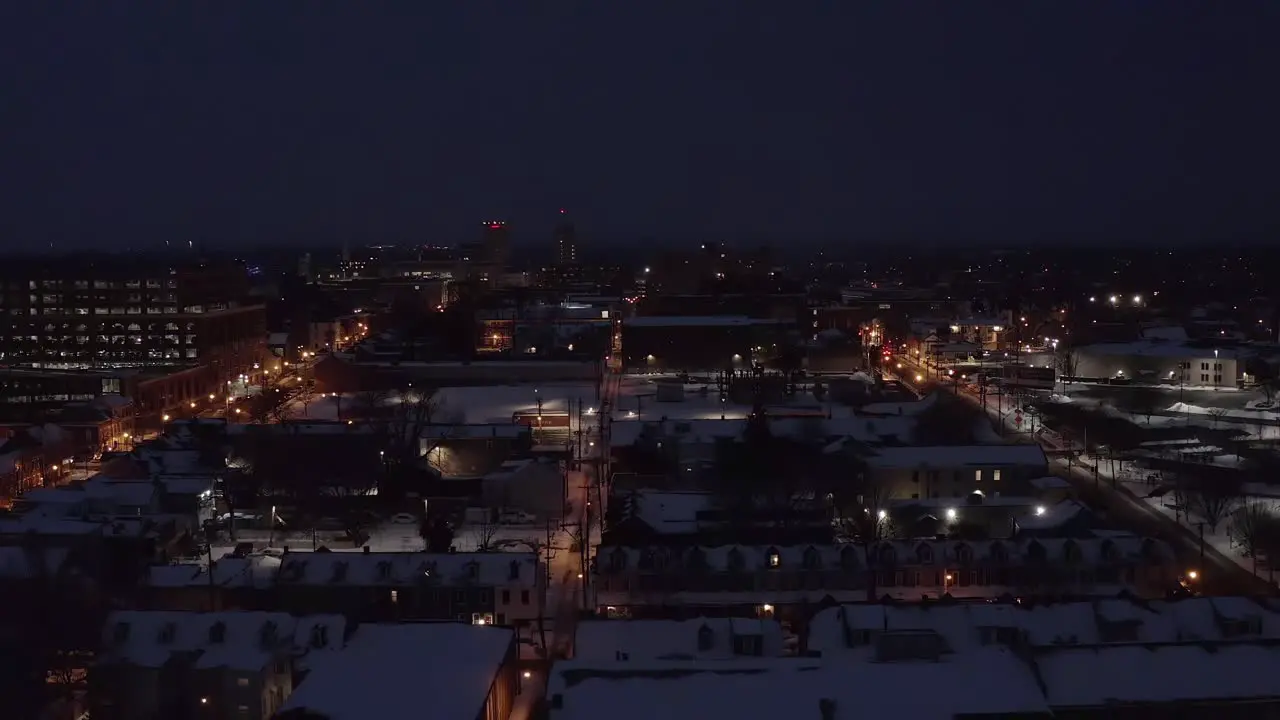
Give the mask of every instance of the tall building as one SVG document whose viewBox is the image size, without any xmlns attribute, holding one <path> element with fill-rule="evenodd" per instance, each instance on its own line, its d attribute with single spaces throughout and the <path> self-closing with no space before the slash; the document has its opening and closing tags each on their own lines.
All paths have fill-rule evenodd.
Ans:
<svg viewBox="0 0 1280 720">
<path fill-rule="evenodd" d="M 568 220 L 566 210 L 560 209 L 561 219 L 554 232 L 556 264 L 561 266 L 577 264 L 579 260 L 578 253 L 578 247 L 575 227 L 572 222 Z"/>
<path fill-rule="evenodd" d="M 503 221 L 489 221 L 484 223 L 482 242 L 483 253 L 482 262 L 500 268 L 505 267 L 509 259 L 510 249 L 510 234 L 507 224 Z"/>
<path fill-rule="evenodd" d="M 259 360 L 265 344 L 265 307 L 248 296 L 249 276 L 242 263 L 209 261 L 167 256 L 89 256 L 50 258 L 11 258 L 0 264 L 0 365 L 16 368 L 68 370 L 143 367 L 205 367 L 211 381 L 226 381 Z"/>
</svg>

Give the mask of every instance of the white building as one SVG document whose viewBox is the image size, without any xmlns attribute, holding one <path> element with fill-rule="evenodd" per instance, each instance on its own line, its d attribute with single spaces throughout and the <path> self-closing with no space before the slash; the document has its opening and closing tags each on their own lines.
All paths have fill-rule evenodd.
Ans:
<svg viewBox="0 0 1280 720">
<path fill-rule="evenodd" d="M 1078 347 L 1074 351 L 1074 377 L 1095 379 L 1120 379 L 1165 384 L 1208 387 L 1234 387 L 1247 380 L 1244 372 L 1247 353 L 1235 347 L 1222 347 L 1194 346 L 1183 343 L 1153 340 L 1122 343 L 1103 343 Z"/>
</svg>

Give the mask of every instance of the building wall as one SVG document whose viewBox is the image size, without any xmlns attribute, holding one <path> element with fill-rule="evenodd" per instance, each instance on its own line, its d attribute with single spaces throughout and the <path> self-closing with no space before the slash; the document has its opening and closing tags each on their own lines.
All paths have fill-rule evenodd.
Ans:
<svg viewBox="0 0 1280 720">
<path fill-rule="evenodd" d="M 1047 470 L 1042 466 L 1034 467 L 1011 465 L 968 465 L 956 468 L 930 466 L 923 463 L 919 468 L 870 468 L 868 472 L 872 483 L 887 490 L 889 499 L 941 498 L 952 497 L 963 503 L 963 499 L 977 491 L 995 496 L 1030 496 L 1034 493 L 1029 481 L 1044 476 Z"/>
<path fill-rule="evenodd" d="M 508 507 L 523 510 L 534 515 L 540 520 L 557 520 L 563 516 L 565 501 L 565 478 L 559 467 L 559 463 L 534 461 L 513 472 L 497 472 L 486 475 L 481 483 L 486 507 Z"/>
<path fill-rule="evenodd" d="M 1126 355 L 1093 351 L 1087 345 L 1076 350 L 1076 375 L 1085 378 L 1126 378 L 1132 380 L 1174 384 L 1235 386 L 1242 377 L 1243 366 L 1233 357 L 1214 357 L 1211 349 L 1202 351 L 1203 355 L 1184 357 L 1141 355 Z"/>
<path fill-rule="evenodd" d="M 520 685 L 518 673 L 518 646 L 513 635 L 509 648 L 492 681 L 484 706 L 477 716 L 477 720 L 507 720 L 511 714 Z"/>
<path fill-rule="evenodd" d="M 624 322 L 622 328 L 622 346 L 625 366 L 629 369 L 639 371 L 717 370 L 735 366 L 742 367 L 749 365 L 755 341 L 753 325 L 698 325 L 636 326 Z"/>
</svg>

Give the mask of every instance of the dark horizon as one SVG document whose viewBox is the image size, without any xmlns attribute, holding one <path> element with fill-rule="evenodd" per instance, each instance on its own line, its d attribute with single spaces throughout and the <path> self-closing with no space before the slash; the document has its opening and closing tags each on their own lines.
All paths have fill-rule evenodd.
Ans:
<svg viewBox="0 0 1280 720">
<path fill-rule="evenodd" d="M 669 4 L 548 9 L 487 3 L 402 5 L 390 10 L 358 5 L 182 5 L 158 11 L 104 4 L 18 3 L 0 10 L 0 83 L 4 165 L 0 173 L 0 251 L 153 248 L 189 241 L 222 248 L 356 244 L 451 244 L 477 238 L 482 219 L 506 219 L 518 247 L 548 244 L 561 207 L 569 210 L 588 246 L 677 244 L 709 239 L 780 246 L 971 246 L 1256 244 L 1276 237 L 1280 105 L 1263 97 L 1271 68 L 1280 67 L 1280 7 L 1266 2 L 1022 5 L 929 2 L 802 8 L 743 1 L 730 9 Z"/>
</svg>

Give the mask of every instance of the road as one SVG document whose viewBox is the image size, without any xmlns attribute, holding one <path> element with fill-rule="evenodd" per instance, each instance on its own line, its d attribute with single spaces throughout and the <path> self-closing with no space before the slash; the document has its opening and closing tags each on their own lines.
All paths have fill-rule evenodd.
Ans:
<svg viewBox="0 0 1280 720">
<path fill-rule="evenodd" d="M 1071 483 L 1078 498 L 1092 509 L 1105 511 L 1107 517 L 1116 525 L 1143 535 L 1160 539 L 1174 550 L 1180 568 L 1198 571 L 1201 592 L 1212 595 L 1239 595 L 1274 594 L 1275 588 L 1252 574 L 1208 544 L 1202 549 L 1198 537 L 1139 498 L 1133 496 L 1121 487 L 1114 487 L 1105 478 L 1097 479 L 1093 472 L 1075 464 L 1068 466 L 1062 461 L 1051 461 L 1051 472 Z M 978 407 L 982 407 L 979 395 L 970 388 L 960 386 L 956 395 Z M 985 411 L 998 423 L 998 398 L 994 401 L 989 391 Z M 916 373 L 924 374 L 923 368 L 904 357 L 903 377 Z M 936 389 L 951 390 L 952 386 L 924 380 L 920 385 L 921 390 Z M 1005 434 L 1010 442 L 1025 441 L 1028 435 L 1016 432 Z M 1009 409 L 1014 403 L 1004 403 L 1005 411 L 1004 426 L 1010 425 Z M 1223 392 L 1219 396 L 1245 396 L 1249 393 Z"/>
</svg>

